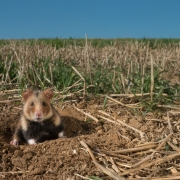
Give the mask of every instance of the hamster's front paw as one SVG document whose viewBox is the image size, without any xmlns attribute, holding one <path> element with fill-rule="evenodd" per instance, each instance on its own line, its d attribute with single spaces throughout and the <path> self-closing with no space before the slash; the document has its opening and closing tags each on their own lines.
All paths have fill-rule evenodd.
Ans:
<svg viewBox="0 0 180 180">
<path fill-rule="evenodd" d="M 59 133 L 58 136 L 60 138 L 66 138 L 66 136 L 64 136 L 64 132 L 63 131 Z"/>
<path fill-rule="evenodd" d="M 28 144 L 32 145 L 37 144 L 35 140 L 36 139 L 29 139 L 28 142 Z"/>
<path fill-rule="evenodd" d="M 19 145 L 19 141 L 15 139 L 14 139 L 11 141 L 10 142 L 11 145 L 15 145 L 15 146 Z"/>
</svg>

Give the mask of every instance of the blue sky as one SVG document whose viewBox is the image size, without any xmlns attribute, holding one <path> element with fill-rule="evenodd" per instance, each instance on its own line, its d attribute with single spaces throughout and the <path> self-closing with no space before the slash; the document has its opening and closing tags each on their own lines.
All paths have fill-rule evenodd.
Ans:
<svg viewBox="0 0 180 180">
<path fill-rule="evenodd" d="M 34 38 L 79 38 L 84 38 L 86 33 L 89 38 L 165 38 L 180 38 L 180 0 L 0 0 L 0 39 L 11 39 Z"/>
</svg>

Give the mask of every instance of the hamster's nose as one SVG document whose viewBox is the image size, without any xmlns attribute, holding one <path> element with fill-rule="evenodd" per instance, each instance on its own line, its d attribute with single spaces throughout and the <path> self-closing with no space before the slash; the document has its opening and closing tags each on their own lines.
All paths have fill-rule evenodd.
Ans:
<svg viewBox="0 0 180 180">
<path fill-rule="evenodd" d="M 36 111 L 35 114 L 36 117 L 41 117 L 42 113 L 40 111 Z"/>
</svg>

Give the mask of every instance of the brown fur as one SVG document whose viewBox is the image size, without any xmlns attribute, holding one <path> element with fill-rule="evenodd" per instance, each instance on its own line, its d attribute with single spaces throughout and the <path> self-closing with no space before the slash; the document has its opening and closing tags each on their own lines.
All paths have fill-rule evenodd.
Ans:
<svg viewBox="0 0 180 180">
<path fill-rule="evenodd" d="M 19 143 L 20 139 L 24 138 L 27 143 L 29 139 L 31 139 L 35 140 L 35 142 L 46 140 L 46 138 L 40 136 L 47 135 L 47 139 L 53 139 L 59 136 L 57 134 L 63 132 L 63 127 L 61 118 L 59 114 L 51 104 L 51 100 L 53 96 L 53 90 L 49 89 L 39 92 L 28 89 L 22 93 L 23 100 L 24 102 L 23 111 L 21 117 L 13 137 L 13 141 L 11 141 L 11 144 L 16 145 Z M 33 129 L 38 129 L 37 131 Z M 44 140 L 39 140 L 42 139 Z"/>
<path fill-rule="evenodd" d="M 53 93 L 51 90 L 52 89 L 48 89 L 42 92 L 34 92 L 30 90 L 26 90 L 26 92 L 22 95 L 25 103 L 23 109 L 23 113 L 26 118 L 30 120 L 34 120 L 34 112 L 38 110 L 42 112 L 43 118 L 42 120 L 47 119 L 52 117 L 54 112 L 52 107 L 50 103 L 51 99 L 53 95 L 53 94 L 50 96 L 49 94 Z M 45 103 L 45 106 L 42 104 Z M 38 93 L 38 98 L 37 96 Z M 32 105 L 33 102 L 33 107 Z"/>
</svg>

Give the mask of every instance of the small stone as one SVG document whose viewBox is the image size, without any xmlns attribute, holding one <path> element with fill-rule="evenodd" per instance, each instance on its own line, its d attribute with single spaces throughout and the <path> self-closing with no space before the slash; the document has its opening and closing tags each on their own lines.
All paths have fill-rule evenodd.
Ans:
<svg viewBox="0 0 180 180">
<path fill-rule="evenodd" d="M 104 133 L 102 129 L 99 129 L 97 132 L 98 135 L 102 135 Z"/>
<path fill-rule="evenodd" d="M 3 149 L 2 153 L 5 154 L 9 153 L 8 152 L 7 149 Z"/>
</svg>

